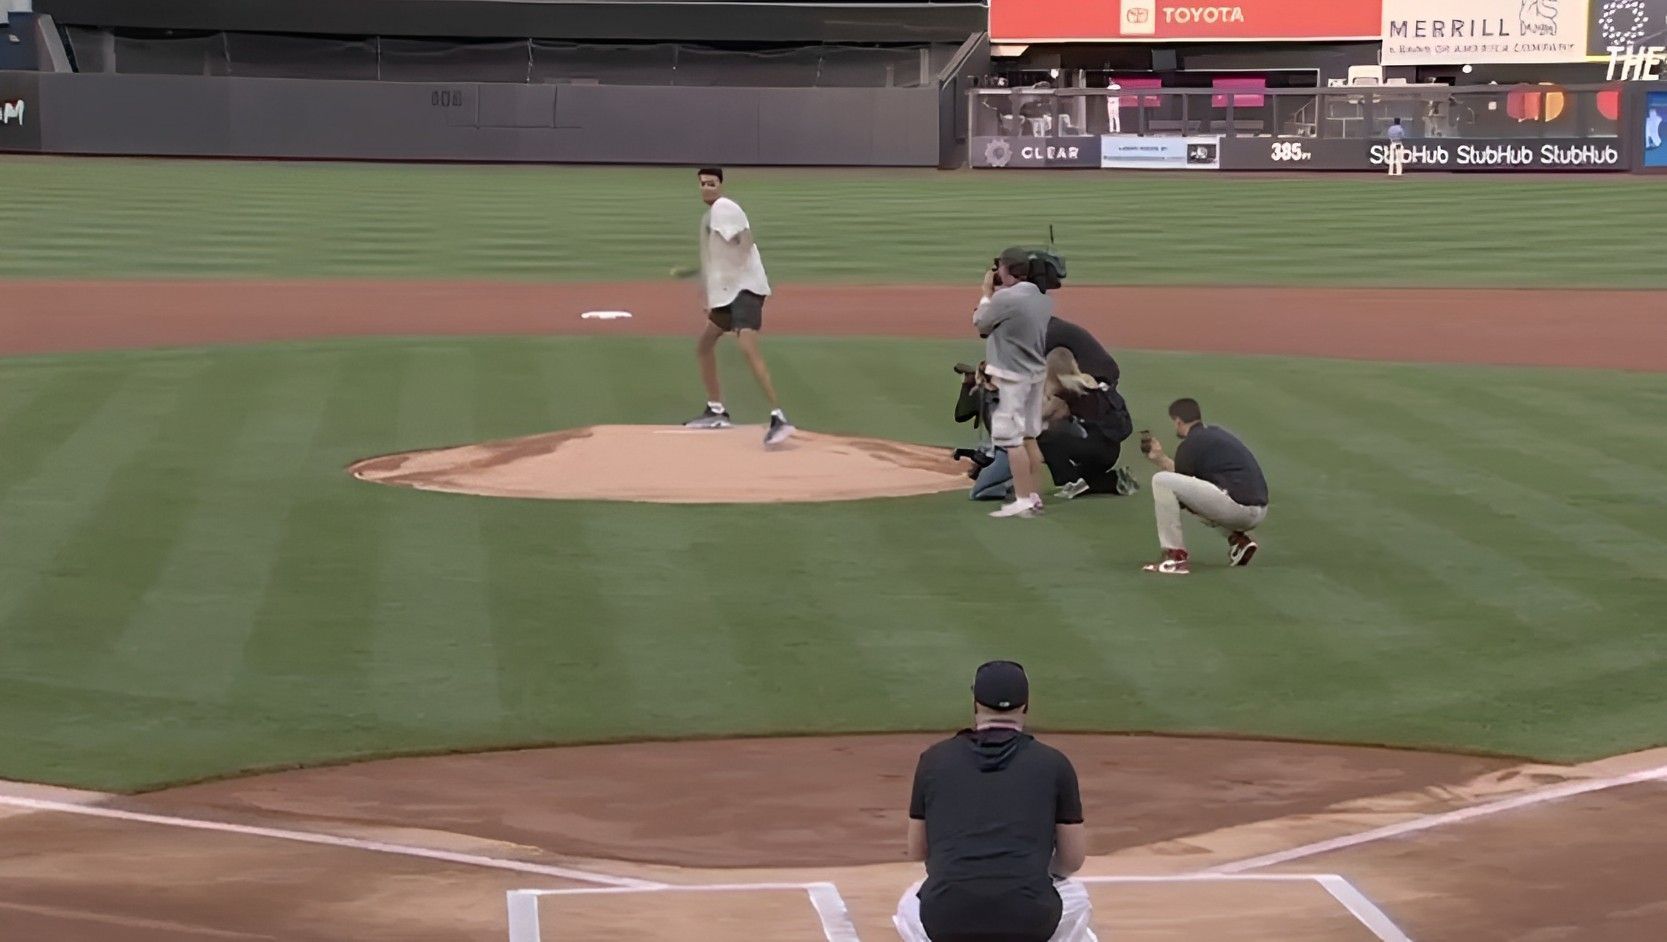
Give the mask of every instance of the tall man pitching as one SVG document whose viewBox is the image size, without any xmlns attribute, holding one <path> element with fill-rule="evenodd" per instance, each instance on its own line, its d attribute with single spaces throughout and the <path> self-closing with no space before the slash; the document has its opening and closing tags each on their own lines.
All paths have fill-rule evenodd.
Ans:
<svg viewBox="0 0 1667 942">
<path fill-rule="evenodd" d="M 717 429 L 733 425 L 722 399 L 715 352 L 717 341 L 732 331 L 773 411 L 765 436 L 766 446 L 782 443 L 795 432 L 782 411 L 757 339 L 762 326 L 764 301 L 771 291 L 747 215 L 736 202 L 723 195 L 724 171 L 720 168 L 701 168 L 697 175 L 702 200 L 708 207 L 700 226 L 700 270 L 708 319 L 697 345 L 697 356 L 709 401 L 703 413 L 685 423 L 685 427 Z"/>
</svg>

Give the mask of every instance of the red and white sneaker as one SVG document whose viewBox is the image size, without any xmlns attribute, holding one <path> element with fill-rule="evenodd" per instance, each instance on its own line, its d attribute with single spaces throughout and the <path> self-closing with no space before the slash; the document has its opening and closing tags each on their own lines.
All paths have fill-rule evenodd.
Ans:
<svg viewBox="0 0 1667 942">
<path fill-rule="evenodd" d="M 1234 531 L 1228 535 L 1229 551 L 1229 566 L 1248 566 L 1259 547 L 1258 543 L 1246 533 L 1239 531 Z"/>
<path fill-rule="evenodd" d="M 1190 573 L 1189 553 L 1185 550 L 1165 550 L 1163 556 L 1158 561 L 1144 565 L 1142 571 L 1167 575 L 1186 575 Z"/>
</svg>

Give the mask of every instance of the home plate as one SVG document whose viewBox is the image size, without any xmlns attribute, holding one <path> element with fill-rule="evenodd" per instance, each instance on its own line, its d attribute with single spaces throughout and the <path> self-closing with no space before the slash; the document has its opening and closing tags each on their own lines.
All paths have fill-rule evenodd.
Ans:
<svg viewBox="0 0 1667 942">
<path fill-rule="evenodd" d="M 632 314 L 628 311 L 610 310 L 605 311 L 591 311 L 583 312 L 580 316 L 584 319 L 602 319 L 607 320 L 627 318 L 631 318 Z"/>
</svg>

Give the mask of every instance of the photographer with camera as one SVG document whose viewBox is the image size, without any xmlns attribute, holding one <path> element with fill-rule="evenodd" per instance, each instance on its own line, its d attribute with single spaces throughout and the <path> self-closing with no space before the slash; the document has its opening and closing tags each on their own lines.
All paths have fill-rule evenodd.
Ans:
<svg viewBox="0 0 1667 942">
<path fill-rule="evenodd" d="M 1126 496 L 1138 492 L 1139 484 L 1128 470 L 1117 467 L 1122 442 L 1132 433 L 1132 421 L 1120 396 L 1099 377 L 1087 373 L 1069 348 L 1060 345 L 1047 353 L 1045 428 L 1037 442 L 1058 490 L 1055 496 L 1070 500 L 1085 494 L 1114 494 Z"/>
<path fill-rule="evenodd" d="M 974 482 L 970 496 L 972 500 L 1004 500 L 1011 489 L 1012 478 L 1009 461 L 1005 451 L 994 446 L 989 433 L 991 411 L 997 396 L 995 387 L 983 370 L 982 364 L 976 367 L 963 363 L 957 363 L 954 370 L 963 378 L 953 417 L 957 423 L 972 422 L 975 428 L 981 429 L 979 445 L 975 448 L 957 448 L 952 455 L 957 459 L 965 458 L 974 465 L 968 473 Z"/>
<path fill-rule="evenodd" d="M 974 326 L 986 343 L 985 371 L 995 385 L 998 398 L 992 410 L 990 427 L 993 443 L 1007 452 L 1013 475 L 1014 500 L 991 513 L 992 517 L 1037 516 L 1044 510 L 1037 483 L 1044 462 L 1036 440 L 1043 428 L 1046 333 L 1054 308 L 1044 291 L 1059 285 L 1065 275 L 1063 261 L 1049 251 L 1010 247 L 999 255 L 982 280 L 982 297 L 973 317 Z"/>
<path fill-rule="evenodd" d="M 1247 566 L 1259 548 L 1251 532 L 1265 520 L 1269 505 L 1269 489 L 1260 465 L 1246 444 L 1224 428 L 1204 424 L 1198 401 L 1186 397 L 1173 402 L 1167 412 L 1181 441 L 1173 460 L 1165 454 L 1161 445 L 1146 429 L 1141 432 L 1140 449 L 1159 470 L 1151 479 L 1162 558 L 1143 567 L 1144 571 L 1166 575 L 1189 575 L 1190 559 L 1184 540 L 1181 510 L 1189 511 L 1211 526 L 1227 532 L 1229 566 Z"/>
</svg>

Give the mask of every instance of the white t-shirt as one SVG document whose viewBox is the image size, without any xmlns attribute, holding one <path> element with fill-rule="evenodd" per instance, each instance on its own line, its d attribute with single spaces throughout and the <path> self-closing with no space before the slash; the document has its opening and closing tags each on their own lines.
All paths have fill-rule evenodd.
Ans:
<svg viewBox="0 0 1667 942">
<path fill-rule="evenodd" d="M 747 216 L 736 202 L 726 197 L 719 197 L 702 217 L 700 235 L 700 263 L 705 286 L 708 308 L 715 309 L 728 305 L 744 290 L 765 297 L 771 292 L 759 250 L 754 243 L 743 259 L 736 243 L 728 241 L 751 228 Z"/>
</svg>

